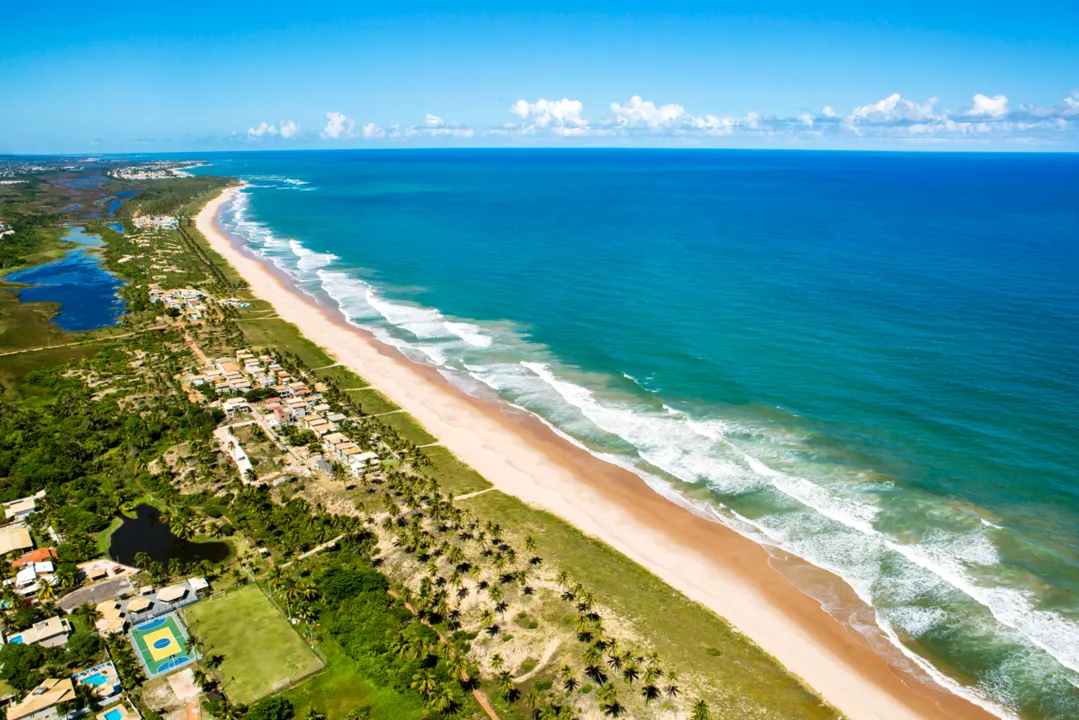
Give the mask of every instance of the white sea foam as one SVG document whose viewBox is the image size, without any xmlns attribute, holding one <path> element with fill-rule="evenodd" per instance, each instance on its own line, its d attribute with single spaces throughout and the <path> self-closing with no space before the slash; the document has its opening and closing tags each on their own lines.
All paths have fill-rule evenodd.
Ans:
<svg viewBox="0 0 1079 720">
<path fill-rule="evenodd" d="M 900 652 L 942 684 L 1003 718 L 1011 715 L 976 689 L 961 687 L 902 644 L 892 624 L 914 638 L 950 620 L 945 609 L 911 604 L 958 592 L 980 604 L 997 623 L 1073 671 L 1079 672 L 1079 625 L 1057 613 L 1037 608 L 1034 593 L 1004 586 L 986 587 L 989 581 L 976 579 L 971 568 L 991 568 L 1001 561 L 989 532 L 1000 527 L 983 518 L 979 530 L 961 534 L 939 530 L 925 533 L 918 542 L 898 539 L 876 529 L 882 508 L 876 494 L 889 485 L 871 481 L 848 469 L 834 477 L 806 477 L 772 467 L 777 445 L 768 446 L 775 434 L 749 429 L 714 418 L 702 419 L 671 407 L 652 408 L 625 398 L 604 396 L 555 374 L 552 362 L 482 363 L 460 361 L 497 347 L 491 333 L 475 323 L 447 319 L 439 310 L 390 299 L 373 286 L 333 267 L 338 258 L 329 253 L 315 253 L 298 242 L 275 238 L 268 228 L 249 219 L 247 200 L 241 192 L 231 208 L 233 229 L 287 272 L 318 280 L 321 289 L 335 301 L 349 320 L 370 330 L 413 360 L 431 362 L 444 369 L 464 367 L 469 375 L 538 417 L 562 437 L 600 458 L 635 472 L 659 493 L 704 516 L 722 522 L 758 542 L 774 544 L 844 578 L 867 604 L 880 603 L 877 625 Z M 727 497 L 768 492 L 776 510 L 752 519 L 685 497 L 669 482 L 650 472 L 629 456 L 595 450 L 577 438 L 595 436 L 598 430 L 629 444 L 648 465 L 684 482 L 707 485 Z M 883 565 L 890 565 L 889 576 L 882 576 Z M 403 339 L 397 331 L 405 331 L 412 339 Z"/>
<path fill-rule="evenodd" d="M 486 348 L 492 345 L 492 338 L 483 334 L 480 327 L 476 325 L 468 323 L 444 321 L 445 327 L 451 332 L 456 335 L 470 345 L 480 348 Z"/>
</svg>

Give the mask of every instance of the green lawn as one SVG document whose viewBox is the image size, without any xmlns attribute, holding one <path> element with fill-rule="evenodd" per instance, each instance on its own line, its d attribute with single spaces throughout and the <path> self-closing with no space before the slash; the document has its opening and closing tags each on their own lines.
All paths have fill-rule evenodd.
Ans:
<svg viewBox="0 0 1079 720">
<path fill-rule="evenodd" d="M 399 409 L 399 407 L 383 395 L 372 388 L 368 388 L 349 392 L 349 398 L 360 407 L 361 411 L 366 414 L 377 414 Z"/>
<path fill-rule="evenodd" d="M 424 471 L 436 478 L 442 488 L 451 494 L 458 495 L 484 490 L 493 485 L 476 471 L 458 459 L 445 447 L 438 446 L 425 449 L 421 451 L 432 461 L 432 465 Z"/>
<path fill-rule="evenodd" d="M 286 678 L 295 679 L 316 671 L 322 663 L 280 613 L 255 585 L 248 585 L 217 599 L 200 601 L 184 610 L 188 627 L 204 643 L 204 656 L 221 655 L 225 657 L 219 675 L 226 681 L 225 692 L 234 703 L 248 704 L 271 692 L 275 683 Z"/>
<path fill-rule="evenodd" d="M 295 326 L 278 318 L 241 320 L 236 321 L 242 330 L 247 344 L 251 346 L 287 351 L 295 354 L 310 367 L 320 367 L 332 364 L 334 361 L 322 349 L 302 336 Z"/>
<path fill-rule="evenodd" d="M 297 719 L 307 717 L 310 709 L 315 709 L 325 713 L 328 720 L 344 720 L 350 712 L 362 708 L 369 708 L 372 720 L 405 720 L 424 717 L 422 700 L 415 694 L 402 694 L 390 687 L 378 685 L 368 679 L 359 664 L 347 655 L 332 637 L 323 637 L 318 645 L 327 658 L 327 669 L 283 695 L 293 703 Z"/>
<path fill-rule="evenodd" d="M 378 417 L 378 421 L 392 428 L 401 436 L 417 445 L 424 445 L 436 442 L 436 438 L 424 429 L 416 420 L 406 413 L 401 412 Z"/>
<path fill-rule="evenodd" d="M 334 381 L 343 390 L 349 389 L 364 388 L 369 386 L 368 382 L 344 366 L 337 365 L 330 367 L 326 367 L 316 370 L 315 374 L 321 378 Z"/>
</svg>

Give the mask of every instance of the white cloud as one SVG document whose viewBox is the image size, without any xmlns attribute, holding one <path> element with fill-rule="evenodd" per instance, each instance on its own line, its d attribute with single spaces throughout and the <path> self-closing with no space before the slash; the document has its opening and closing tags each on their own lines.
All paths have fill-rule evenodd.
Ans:
<svg viewBox="0 0 1079 720">
<path fill-rule="evenodd" d="M 375 124 L 369 122 L 364 125 L 362 129 L 362 136 L 367 139 L 381 138 L 385 136 L 385 129 Z"/>
<path fill-rule="evenodd" d="M 549 100 L 542 98 L 534 102 L 521 99 L 511 105 L 509 112 L 521 118 L 521 124 L 512 127 L 522 134 L 533 134 L 540 130 L 549 130 L 554 133 L 565 136 L 586 134 L 589 129 L 589 122 L 583 118 L 583 102 L 564 98 L 560 100 Z"/>
<path fill-rule="evenodd" d="M 872 125 L 900 125 L 925 122 L 941 118 L 935 111 L 937 98 L 931 98 L 924 103 L 919 103 L 904 99 L 897 92 L 875 103 L 853 108 L 848 120 L 851 125 L 867 124 Z"/>
<path fill-rule="evenodd" d="M 967 112 L 968 115 L 975 116 L 982 115 L 996 118 L 1007 115 L 1009 111 L 1007 97 L 1003 95 L 998 95 L 991 97 L 981 94 L 976 94 L 973 98 L 973 105 Z"/>
<path fill-rule="evenodd" d="M 469 138 L 475 136 L 475 131 L 458 123 L 445 121 L 441 117 L 427 113 L 422 125 L 407 125 L 395 124 L 386 128 L 370 122 L 363 126 L 360 133 L 363 138 L 372 140 L 385 139 L 407 139 L 421 137 L 442 137 Z"/>
<path fill-rule="evenodd" d="M 250 127 L 247 132 L 248 138 L 260 138 L 264 136 L 274 136 L 280 132 L 275 125 L 269 124 L 263 121 L 256 127 Z"/>
<path fill-rule="evenodd" d="M 657 106 L 651 101 L 645 101 L 639 96 L 633 96 L 624 104 L 612 103 L 609 108 L 615 115 L 615 123 L 624 127 L 635 127 L 644 126 L 652 129 L 656 129 L 675 126 L 679 124 L 692 123 L 693 119 L 685 110 L 683 106 L 676 104 Z"/>
<path fill-rule="evenodd" d="M 320 135 L 326 139 L 340 139 L 353 137 L 355 129 L 356 123 L 340 112 L 332 111 L 326 113 L 327 122 Z"/>
<path fill-rule="evenodd" d="M 273 124 L 263 121 L 256 127 L 249 127 L 247 133 L 247 137 L 251 139 L 261 139 L 265 137 L 273 137 L 278 136 L 287 139 L 297 136 L 299 134 L 301 127 L 298 123 L 291 121 L 282 121 L 278 124 Z"/>
<path fill-rule="evenodd" d="M 279 126 L 279 129 L 281 137 L 287 139 L 297 136 L 301 130 L 301 124 L 291 121 L 282 121 Z"/>
</svg>

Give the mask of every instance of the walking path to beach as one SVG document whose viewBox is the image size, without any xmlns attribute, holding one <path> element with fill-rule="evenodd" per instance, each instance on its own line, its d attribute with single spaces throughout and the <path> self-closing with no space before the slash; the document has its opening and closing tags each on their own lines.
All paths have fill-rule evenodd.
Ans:
<svg viewBox="0 0 1079 720">
<path fill-rule="evenodd" d="M 898 670 L 872 649 L 862 636 L 837 622 L 811 598 L 801 593 L 769 565 L 773 560 L 759 545 L 660 496 L 637 476 L 594 457 L 564 441 L 535 418 L 494 403 L 459 393 L 435 370 L 410 363 L 398 353 L 303 297 L 263 263 L 239 250 L 215 225 L 216 212 L 237 190 L 229 190 L 208 204 L 197 218 L 197 226 L 212 246 L 243 276 L 256 296 L 272 304 L 280 318 L 298 326 L 306 337 L 365 379 L 416 419 L 450 451 L 493 483 L 496 489 L 548 511 L 610 545 L 692 599 L 724 617 L 851 718 L 895 719 L 922 718 L 990 718 L 985 711 L 937 686 L 927 685 Z"/>
</svg>

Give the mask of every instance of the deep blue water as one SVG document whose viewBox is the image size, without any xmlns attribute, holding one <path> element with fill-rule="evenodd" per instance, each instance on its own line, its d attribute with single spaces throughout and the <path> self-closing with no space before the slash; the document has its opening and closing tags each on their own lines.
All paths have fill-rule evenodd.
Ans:
<svg viewBox="0 0 1079 720">
<path fill-rule="evenodd" d="M 1079 271 L 1079 156 L 1027 155 L 628 151 L 412 151 L 220 155 L 204 172 L 244 176 L 253 184 L 223 215 L 224 223 L 321 301 L 341 308 L 354 323 L 372 329 L 414 359 L 437 365 L 464 387 L 489 392 L 530 410 L 593 452 L 638 472 L 656 488 L 749 535 L 838 573 L 874 609 L 870 616 L 843 619 L 878 627 L 942 682 L 1001 713 L 1043 718 L 1079 717 Z"/>
<path fill-rule="evenodd" d="M 34 286 L 20 291 L 20 300 L 24 302 L 50 301 L 60 303 L 60 310 L 52 321 L 65 331 L 85 331 L 115 325 L 124 313 L 124 303 L 117 293 L 124 283 L 104 269 L 98 256 L 86 249 L 103 245 L 99 237 L 86 234 L 78 227 L 73 227 L 65 239 L 87 246 L 73 250 L 59 260 L 14 272 L 4 276 L 6 280 Z"/>
</svg>

